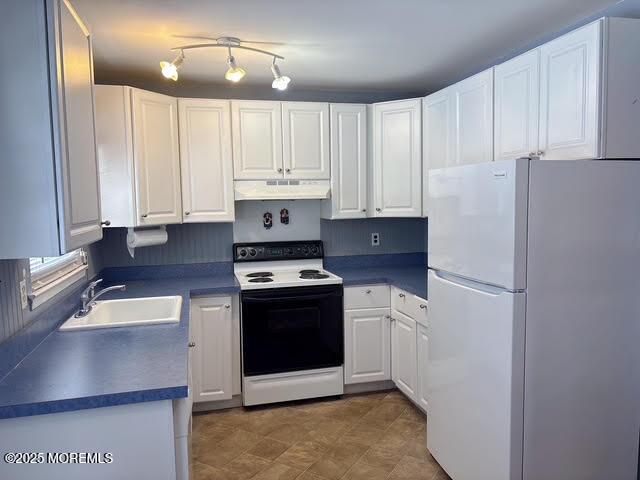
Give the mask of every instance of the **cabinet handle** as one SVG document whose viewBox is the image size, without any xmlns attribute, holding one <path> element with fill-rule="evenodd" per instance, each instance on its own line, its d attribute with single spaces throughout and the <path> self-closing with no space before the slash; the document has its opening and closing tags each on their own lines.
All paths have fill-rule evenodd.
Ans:
<svg viewBox="0 0 640 480">
<path fill-rule="evenodd" d="M 406 297 L 405 296 L 405 294 L 403 293 L 399 293 L 399 297 L 402 298 Z"/>
<path fill-rule="evenodd" d="M 192 341 L 191 340 L 188 344 L 188 347 L 191 348 L 195 347 L 196 345 L 196 343 Z"/>
<path fill-rule="evenodd" d="M 536 152 L 535 155 L 539 157 L 544 155 L 545 153 L 546 152 L 540 150 Z"/>
<path fill-rule="evenodd" d="M 141 218 L 145 219 L 143 218 L 147 218 L 148 214 L 144 213 L 146 214 L 142 214 L 141 217 Z"/>
<path fill-rule="evenodd" d="M 279 173 L 283 172 L 282 171 L 282 168 L 278 168 L 277 171 Z"/>
<path fill-rule="evenodd" d="M 381 208 L 376 208 L 376 212 L 381 212 Z"/>
<path fill-rule="evenodd" d="M 391 319 L 391 316 L 389 315 L 384 315 L 384 318 L 387 319 Z"/>
<path fill-rule="evenodd" d="M 367 211 L 366 207 L 365 209 L 362 209 L 362 212 L 366 212 Z"/>
<path fill-rule="evenodd" d="M 101 222 L 101 225 L 106 226 L 110 226 L 111 224 L 112 223 L 108 220 L 106 220 Z"/>
<path fill-rule="evenodd" d="M 288 167 L 285 171 L 286 173 L 290 173 L 291 171 Z"/>
<path fill-rule="evenodd" d="M 428 307 L 424 304 L 420 304 L 420 308 L 422 309 L 426 309 Z"/>
<path fill-rule="evenodd" d="M 230 304 L 226 304 L 223 306 L 227 309 L 229 309 L 230 308 Z"/>
<path fill-rule="evenodd" d="M 371 294 L 372 291 L 369 289 L 368 289 L 364 292 L 367 294 Z"/>
<path fill-rule="evenodd" d="M 185 215 L 188 216 L 190 215 L 190 211 L 185 211 Z"/>
</svg>

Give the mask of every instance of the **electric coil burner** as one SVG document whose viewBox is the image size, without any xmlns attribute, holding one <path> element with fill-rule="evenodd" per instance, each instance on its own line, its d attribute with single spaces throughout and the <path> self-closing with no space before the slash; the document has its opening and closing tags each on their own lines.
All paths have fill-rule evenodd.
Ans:
<svg viewBox="0 0 640 480">
<path fill-rule="evenodd" d="M 341 278 L 323 269 L 323 246 L 321 241 L 234 244 L 234 271 L 241 288 L 241 309 L 243 392 L 243 405 L 254 405 L 307 398 L 338 395 L 343 394 L 343 290 Z"/>
</svg>

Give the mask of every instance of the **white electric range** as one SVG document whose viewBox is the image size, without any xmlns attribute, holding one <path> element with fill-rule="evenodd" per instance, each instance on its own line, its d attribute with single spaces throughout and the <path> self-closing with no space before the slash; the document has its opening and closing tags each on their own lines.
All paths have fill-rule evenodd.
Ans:
<svg viewBox="0 0 640 480">
<path fill-rule="evenodd" d="M 341 278 L 323 269 L 323 246 L 321 241 L 298 241 L 292 242 L 251 243 L 235 244 L 233 248 L 235 274 L 241 288 L 241 302 L 243 394 L 243 405 L 254 405 L 316 397 L 339 395 L 343 393 L 344 330 L 343 325 L 343 291 Z"/>
</svg>

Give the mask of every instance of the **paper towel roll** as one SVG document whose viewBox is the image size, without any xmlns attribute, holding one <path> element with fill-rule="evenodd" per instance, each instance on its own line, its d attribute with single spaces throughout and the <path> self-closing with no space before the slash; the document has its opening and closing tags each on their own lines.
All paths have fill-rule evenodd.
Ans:
<svg viewBox="0 0 640 480">
<path fill-rule="evenodd" d="M 136 248 L 165 244 L 168 239 L 166 228 L 166 226 L 160 226 L 160 227 L 136 229 L 129 227 L 126 240 L 127 244 L 127 248 L 132 258 L 134 258 Z"/>
</svg>

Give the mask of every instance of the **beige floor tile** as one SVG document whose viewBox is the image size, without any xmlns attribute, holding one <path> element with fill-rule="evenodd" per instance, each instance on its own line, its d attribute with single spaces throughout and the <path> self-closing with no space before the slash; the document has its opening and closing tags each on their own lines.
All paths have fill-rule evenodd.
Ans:
<svg viewBox="0 0 640 480">
<path fill-rule="evenodd" d="M 290 423 L 284 423 L 275 426 L 272 430 L 267 433 L 266 437 L 275 439 L 287 444 L 291 445 L 302 440 L 310 431 L 301 425 Z"/>
<path fill-rule="evenodd" d="M 240 480 L 233 473 L 223 471 L 222 469 L 198 462 L 193 462 L 193 480 Z"/>
<path fill-rule="evenodd" d="M 324 417 L 321 422 L 312 429 L 312 432 L 324 435 L 330 438 L 337 438 L 346 432 L 352 425 L 352 423 L 343 420 L 333 419 L 335 418 Z"/>
<path fill-rule="evenodd" d="M 361 461 L 369 465 L 383 468 L 386 472 L 391 472 L 405 454 L 403 450 L 405 446 L 395 447 L 395 448 L 377 445 L 374 445 L 367 451 L 361 459 Z"/>
<path fill-rule="evenodd" d="M 389 476 L 389 480 L 432 480 L 438 471 L 438 464 L 434 461 L 424 461 L 408 456 L 404 456 L 398 463 Z"/>
<path fill-rule="evenodd" d="M 283 464 L 273 463 L 251 478 L 253 480 L 292 480 L 298 478 L 303 471 Z"/>
<path fill-rule="evenodd" d="M 212 423 L 207 423 L 197 429 L 194 428 L 193 435 L 201 437 L 201 441 L 208 443 L 217 443 L 229 437 L 236 429 L 230 426 Z"/>
<path fill-rule="evenodd" d="M 417 439 L 412 439 L 407 442 L 404 447 L 405 454 L 418 459 L 426 461 L 433 461 L 433 458 L 427 449 L 426 442 L 424 438 L 415 438 Z"/>
<path fill-rule="evenodd" d="M 402 404 L 395 402 L 380 402 L 378 404 L 363 416 L 359 421 L 380 429 L 386 430 L 396 419 L 400 417 L 407 408 Z"/>
<path fill-rule="evenodd" d="M 345 480 L 385 480 L 388 476 L 388 472 L 380 467 L 372 466 L 359 461 L 350 468 L 342 478 Z"/>
<path fill-rule="evenodd" d="M 268 460 L 273 460 L 282 454 L 286 450 L 289 448 L 289 445 L 274 439 L 269 438 L 265 438 L 248 450 L 248 453 Z"/>
<path fill-rule="evenodd" d="M 314 463 L 309 467 L 308 471 L 321 476 L 327 479 L 336 480 L 340 479 L 347 471 L 366 451 L 367 447 L 363 445 L 340 441 L 337 445 L 328 451 Z"/>
<path fill-rule="evenodd" d="M 300 476 L 295 479 L 297 480 L 328 480 L 323 477 L 321 477 L 312 473 L 308 471 L 303 472 Z"/>
<path fill-rule="evenodd" d="M 312 441 L 301 441 L 293 445 L 275 460 L 276 462 L 291 466 L 298 469 L 305 470 L 321 457 L 328 448 L 320 442 Z"/>
<path fill-rule="evenodd" d="M 392 433 L 396 433 L 401 435 L 408 439 L 413 438 L 424 437 L 426 433 L 426 422 L 415 422 L 407 420 L 400 418 L 396 419 L 387 430 L 387 432 Z"/>
<path fill-rule="evenodd" d="M 243 453 L 232 461 L 222 468 L 222 470 L 242 480 L 251 478 L 259 472 L 271 464 L 271 462 L 262 458 L 247 453 Z"/>
<path fill-rule="evenodd" d="M 426 415 L 420 410 L 416 406 L 411 405 L 405 409 L 401 415 L 400 418 L 411 421 L 418 422 L 426 422 Z"/>
<path fill-rule="evenodd" d="M 385 431 L 363 423 L 357 423 L 341 437 L 344 441 L 370 446 L 378 442 L 384 435 Z"/>
<path fill-rule="evenodd" d="M 193 459 L 198 462 L 206 464 L 210 466 L 218 467 L 222 467 L 226 465 L 241 454 L 242 454 L 242 450 L 232 445 L 228 445 L 214 444 L 216 445 L 204 447 L 200 445 L 196 445 L 193 450 Z"/>
<path fill-rule="evenodd" d="M 265 437 L 240 429 L 236 429 L 233 433 L 219 443 L 218 446 L 235 448 L 241 452 L 248 450 L 261 441 Z"/>
</svg>

